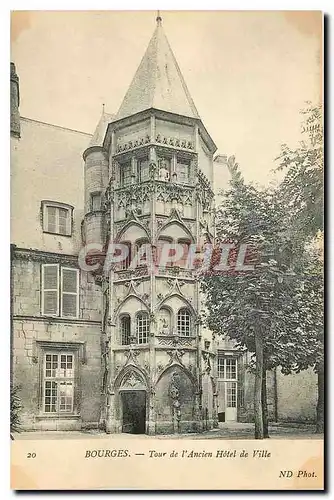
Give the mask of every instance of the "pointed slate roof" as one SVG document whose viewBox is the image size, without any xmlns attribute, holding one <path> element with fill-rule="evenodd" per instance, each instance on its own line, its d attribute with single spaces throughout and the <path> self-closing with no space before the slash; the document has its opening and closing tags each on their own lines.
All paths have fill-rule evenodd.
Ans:
<svg viewBox="0 0 334 500">
<path fill-rule="evenodd" d="M 92 138 L 88 146 L 88 148 L 96 146 L 102 146 L 105 136 L 108 125 L 114 118 L 114 114 L 106 113 L 103 108 L 101 117 L 98 123 Z"/>
<path fill-rule="evenodd" d="M 161 25 L 161 18 L 157 17 L 157 26 L 142 60 L 138 68 L 116 116 L 114 120 L 118 120 L 142 111 L 152 108 L 170 112 L 181 115 L 198 119 L 200 118 L 196 108 L 188 90 L 174 55 Z"/>
</svg>

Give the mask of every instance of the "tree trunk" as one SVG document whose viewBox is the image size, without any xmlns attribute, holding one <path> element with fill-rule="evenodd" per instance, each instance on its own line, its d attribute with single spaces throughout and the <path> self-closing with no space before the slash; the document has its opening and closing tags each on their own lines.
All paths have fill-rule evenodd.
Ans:
<svg viewBox="0 0 334 500">
<path fill-rule="evenodd" d="M 256 365 L 255 377 L 254 400 L 254 410 L 255 432 L 255 439 L 263 439 L 264 437 L 263 421 L 262 406 L 262 390 L 263 368 L 263 345 L 262 332 L 259 330 L 255 330 L 255 343 Z"/>
<path fill-rule="evenodd" d="M 318 370 L 318 391 L 317 412 L 316 433 L 323 433 L 324 431 L 324 371 L 322 366 Z"/>
<path fill-rule="evenodd" d="M 268 421 L 268 416 L 267 395 L 267 389 L 266 376 L 267 372 L 265 362 L 264 363 L 263 368 L 262 389 L 262 408 L 263 428 L 264 438 L 269 438 Z"/>
</svg>

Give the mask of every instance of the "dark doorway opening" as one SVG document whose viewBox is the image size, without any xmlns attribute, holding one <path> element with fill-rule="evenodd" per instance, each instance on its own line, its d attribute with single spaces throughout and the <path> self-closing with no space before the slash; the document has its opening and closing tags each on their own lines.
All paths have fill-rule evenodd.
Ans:
<svg viewBox="0 0 334 500">
<path fill-rule="evenodd" d="M 120 393 L 121 395 L 123 410 L 122 432 L 136 434 L 145 434 L 146 428 L 146 392 L 138 390 L 136 391 L 123 391 Z"/>
<path fill-rule="evenodd" d="M 218 414 L 218 422 L 225 422 L 225 412 L 221 412 L 219 413 Z"/>
</svg>

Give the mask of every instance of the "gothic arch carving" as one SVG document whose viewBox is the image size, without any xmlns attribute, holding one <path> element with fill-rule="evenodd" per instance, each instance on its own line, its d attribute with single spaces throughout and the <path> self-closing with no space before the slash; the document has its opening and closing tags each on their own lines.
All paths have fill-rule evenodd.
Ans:
<svg viewBox="0 0 334 500">
<path fill-rule="evenodd" d="M 159 374 L 156 380 L 155 385 L 156 386 L 162 378 L 165 375 L 169 372 L 171 372 L 177 367 L 189 378 L 193 385 L 196 390 L 197 390 L 198 385 L 196 377 L 192 374 L 190 370 L 189 370 L 183 365 L 175 361 L 171 362 L 173 363 L 167 365 Z"/>
<path fill-rule="evenodd" d="M 147 391 L 149 386 L 147 376 L 144 371 L 140 368 L 131 364 L 127 364 L 121 371 L 117 376 L 114 382 L 114 389 L 119 391 L 122 390 L 143 390 Z"/>
<path fill-rule="evenodd" d="M 133 297 L 134 298 L 140 302 L 145 308 L 145 312 L 150 312 L 150 310 L 149 306 L 141 297 L 136 294 L 132 292 L 127 295 L 117 306 L 114 313 L 114 318 L 117 318 L 121 309 L 127 301 Z M 126 311 L 123 312 L 126 313 Z"/>
<path fill-rule="evenodd" d="M 148 228 L 143 224 L 139 221 L 136 217 L 133 221 L 133 219 L 128 221 L 121 227 L 116 236 L 115 240 L 117 243 L 121 242 L 122 237 L 130 226 L 136 226 L 143 230 L 145 234 L 145 237 L 144 235 L 136 239 L 138 239 L 147 238 L 150 242 L 150 234 Z"/>
<path fill-rule="evenodd" d="M 190 311 L 194 316 L 195 317 L 196 316 L 196 312 L 193 305 L 191 303 L 184 295 L 179 292 L 175 291 L 172 292 L 165 297 L 164 297 L 161 302 L 160 301 L 157 307 L 157 310 L 160 310 L 161 307 L 170 307 L 166 302 L 173 297 L 178 297 L 184 304 L 185 305 L 180 307 L 189 307 Z"/>
<path fill-rule="evenodd" d="M 157 238 L 161 237 L 162 238 L 168 237 L 168 235 L 161 234 L 169 227 L 174 224 L 181 228 L 189 238 L 192 243 L 195 241 L 193 236 L 191 232 L 187 226 L 179 219 L 174 218 L 172 219 L 167 221 L 162 227 L 158 229 L 157 236 Z M 183 235 L 177 237 L 177 241 L 179 239 L 185 238 L 187 237 Z"/>
</svg>

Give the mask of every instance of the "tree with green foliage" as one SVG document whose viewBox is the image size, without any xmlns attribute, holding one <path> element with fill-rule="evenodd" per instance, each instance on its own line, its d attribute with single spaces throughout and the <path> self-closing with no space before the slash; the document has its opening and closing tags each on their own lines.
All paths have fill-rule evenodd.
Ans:
<svg viewBox="0 0 334 500">
<path fill-rule="evenodd" d="M 229 260 L 232 270 L 217 274 L 214 269 L 220 257 L 217 251 L 209 271 L 202 282 L 202 288 L 207 298 L 207 324 L 215 332 L 235 340 L 237 346 L 244 347 L 255 354 L 255 381 L 254 404 L 255 438 L 268 437 L 268 420 L 266 396 L 266 371 L 279 366 L 284 374 L 301 371 L 311 366 L 321 368 L 321 332 L 322 316 L 320 310 L 322 301 L 319 276 L 309 275 L 309 253 L 307 249 L 307 233 L 303 224 L 303 218 L 309 221 L 310 227 L 315 228 L 320 214 L 308 215 L 307 207 L 294 188 L 294 182 L 306 182 L 306 201 L 310 191 L 314 197 L 317 213 L 321 204 L 321 196 L 309 186 L 317 176 L 312 165 L 315 160 L 321 165 L 321 153 L 313 137 L 312 142 L 314 149 L 308 156 L 305 142 L 302 146 L 302 152 L 295 151 L 293 169 L 277 189 L 263 189 L 245 183 L 238 167 L 233 158 L 228 161 L 232 177 L 230 189 L 224 193 L 223 201 L 217 212 L 217 235 L 219 241 L 233 243 L 237 248 L 242 244 L 248 244 L 248 264 L 254 264 L 253 272 L 236 272 L 233 268 L 234 255 L 232 250 Z M 285 145 L 281 164 L 288 168 L 290 150 Z M 308 119 L 306 127 L 311 127 L 313 135 L 318 129 Z M 299 158 L 302 163 L 300 170 L 296 167 Z"/>
<path fill-rule="evenodd" d="M 281 255 L 286 244 L 284 227 L 285 210 L 277 200 L 275 191 L 261 188 L 245 183 L 234 160 L 229 162 L 232 175 L 231 187 L 224 195 L 222 204 L 217 211 L 216 231 L 219 241 L 231 243 L 237 248 L 247 243 L 248 251 L 245 264 L 254 266 L 253 271 L 241 272 L 235 269 L 235 252 L 231 251 L 229 260 L 230 270 L 216 273 L 214 268 L 220 258 L 219 253 L 212 259 L 211 268 L 202 281 L 202 288 L 207 298 L 207 324 L 215 333 L 226 335 L 235 341 L 237 346 L 244 347 L 255 354 L 255 383 L 254 404 L 255 438 L 268 437 L 268 422 L 266 406 L 266 371 L 280 365 L 286 372 L 291 372 L 296 362 L 296 356 L 301 344 L 298 319 L 298 281 L 280 279 L 289 271 L 284 266 Z M 286 346 L 290 344 L 291 348 L 287 355 Z"/>
<path fill-rule="evenodd" d="M 323 240 L 324 174 L 323 123 L 322 106 L 307 103 L 307 107 L 301 111 L 303 139 L 296 148 L 292 148 L 285 144 L 281 148 L 281 153 L 277 159 L 278 165 L 277 170 L 282 171 L 284 175 L 283 179 L 278 188 L 277 194 L 281 204 L 287 207 L 288 226 L 290 230 L 290 254 L 286 256 L 286 263 L 302 276 L 304 291 L 303 297 L 309 308 L 303 318 L 302 327 L 308 334 L 311 343 L 314 347 L 314 353 L 307 358 L 304 363 L 314 368 L 318 378 L 317 431 L 322 433 L 324 418 L 324 366 L 323 287 L 323 254 L 322 250 Z"/>
</svg>

